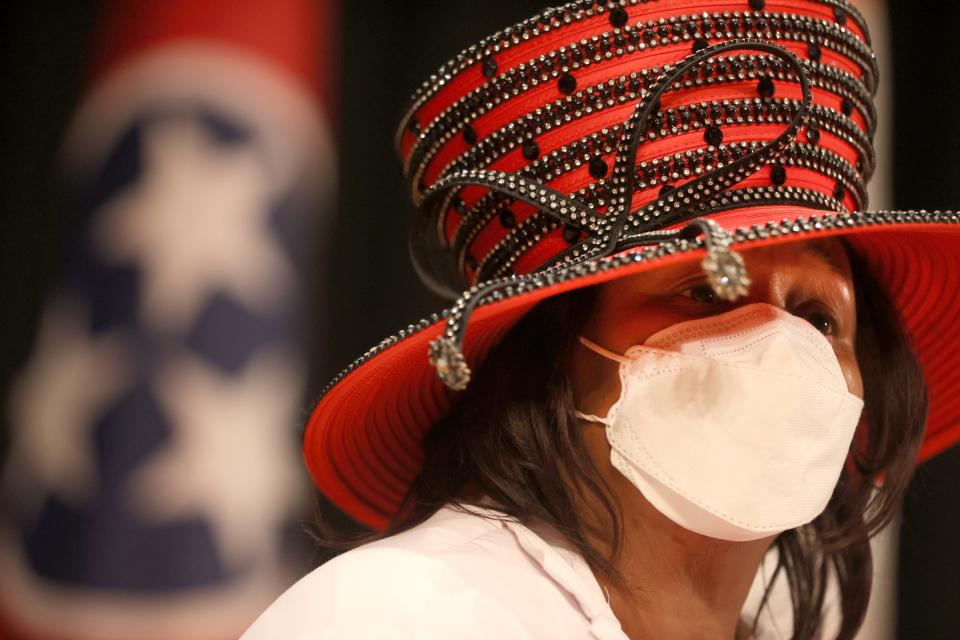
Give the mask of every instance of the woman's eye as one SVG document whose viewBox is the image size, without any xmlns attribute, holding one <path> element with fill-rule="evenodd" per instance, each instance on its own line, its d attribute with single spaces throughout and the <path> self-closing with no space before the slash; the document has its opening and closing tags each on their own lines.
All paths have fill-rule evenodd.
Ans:
<svg viewBox="0 0 960 640">
<path fill-rule="evenodd" d="M 799 310 L 794 314 L 808 321 L 815 328 L 826 336 L 836 335 L 839 330 L 839 319 L 831 312 L 820 307 L 806 310 Z M 681 295 L 702 304 L 713 304 L 721 302 L 718 298 L 710 285 L 704 283 L 688 287 L 677 292 Z"/>
<path fill-rule="evenodd" d="M 704 284 L 689 287 L 679 292 L 682 295 L 689 297 L 697 302 L 708 304 L 716 301 L 715 293 L 709 285 Z"/>
<path fill-rule="evenodd" d="M 809 312 L 801 316 L 813 325 L 819 331 L 825 335 L 829 336 L 837 333 L 837 320 L 831 313 L 817 310 Z"/>
</svg>

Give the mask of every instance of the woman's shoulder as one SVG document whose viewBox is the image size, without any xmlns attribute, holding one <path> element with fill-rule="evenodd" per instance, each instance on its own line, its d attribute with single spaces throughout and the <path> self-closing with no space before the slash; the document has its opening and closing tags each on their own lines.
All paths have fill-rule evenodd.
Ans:
<svg viewBox="0 0 960 640">
<path fill-rule="evenodd" d="M 372 572 L 380 578 L 383 584 L 393 584 L 386 576 L 409 578 L 410 572 L 421 572 L 426 575 L 480 563 L 494 562 L 500 559 L 513 559 L 520 550 L 509 530 L 500 525 L 498 521 L 463 512 L 448 504 L 422 523 L 405 531 L 359 546 L 335 557 L 306 576 L 318 584 L 336 581 L 338 586 L 347 585 L 356 580 L 366 580 Z"/>
<path fill-rule="evenodd" d="M 509 637 L 527 637 L 512 609 L 511 591 L 538 583 L 540 578 L 509 530 L 494 520 L 460 512 L 448 505 L 421 524 L 406 531 L 352 549 L 323 564 L 288 589 L 260 617 L 243 637 L 244 640 L 287 638 L 360 638 Z"/>
</svg>

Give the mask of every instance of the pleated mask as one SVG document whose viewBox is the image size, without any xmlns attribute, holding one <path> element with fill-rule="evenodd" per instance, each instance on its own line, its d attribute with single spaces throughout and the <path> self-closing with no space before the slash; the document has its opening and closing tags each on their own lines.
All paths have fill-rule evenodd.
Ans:
<svg viewBox="0 0 960 640">
<path fill-rule="evenodd" d="M 621 355 L 608 350 L 580 335 L 580 341 L 595 352 L 619 363 L 620 395 L 604 417 L 575 412 L 578 417 L 603 423 L 611 449 L 611 463 L 635 485 L 655 508 L 680 526 L 703 535 L 733 541 L 757 539 L 808 523 L 824 510 L 837 483 L 864 403 L 848 390 L 841 366 L 828 339 L 808 322 L 767 303 L 753 303 L 716 316 L 678 323 L 653 334 L 642 344 L 632 346 Z"/>
</svg>

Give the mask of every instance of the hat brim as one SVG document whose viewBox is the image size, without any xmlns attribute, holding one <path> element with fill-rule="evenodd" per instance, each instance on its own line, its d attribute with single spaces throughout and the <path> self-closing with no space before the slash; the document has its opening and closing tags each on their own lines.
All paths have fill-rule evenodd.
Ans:
<svg viewBox="0 0 960 640">
<path fill-rule="evenodd" d="M 444 331 L 445 312 L 420 321 L 374 347 L 338 375 L 321 393 L 304 428 L 303 453 L 309 472 L 320 491 L 352 520 L 381 531 L 398 510 L 402 498 L 419 471 L 422 460 L 420 445 L 424 433 L 449 409 L 457 394 L 442 383 L 428 359 L 428 343 Z M 929 402 L 927 429 L 919 458 L 925 460 L 960 440 L 960 216 L 953 213 L 899 212 L 864 212 L 841 214 L 794 207 L 751 207 L 709 216 L 735 234 L 735 250 L 831 236 L 844 236 L 865 259 L 877 280 L 885 285 L 908 330 L 928 383 Z M 700 247 L 659 256 L 655 246 L 634 248 L 595 261 L 596 270 L 477 306 L 470 317 L 462 348 L 468 366 L 475 372 L 493 345 L 536 303 L 562 293 L 665 266 L 702 259 L 706 251 Z"/>
</svg>

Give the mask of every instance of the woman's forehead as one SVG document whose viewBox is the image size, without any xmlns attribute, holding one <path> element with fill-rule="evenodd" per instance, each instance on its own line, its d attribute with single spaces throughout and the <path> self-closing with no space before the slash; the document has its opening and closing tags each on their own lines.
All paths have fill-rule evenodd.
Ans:
<svg viewBox="0 0 960 640">
<path fill-rule="evenodd" d="M 793 268 L 816 269 L 820 267 L 846 280 L 853 280 L 845 246 L 840 239 L 831 237 L 807 240 L 747 249 L 741 251 L 748 273 L 752 265 L 769 269 L 788 269 Z M 614 287 L 618 285 L 646 289 L 666 285 L 694 276 L 702 275 L 702 268 L 698 260 L 685 263 L 672 265 L 607 283 Z"/>
<path fill-rule="evenodd" d="M 820 238 L 743 250 L 741 253 L 748 268 L 751 263 L 762 263 L 772 268 L 797 266 L 801 264 L 807 267 L 812 267 L 818 264 L 846 279 L 851 276 L 849 261 L 845 247 L 840 238 L 830 237 Z"/>
</svg>

